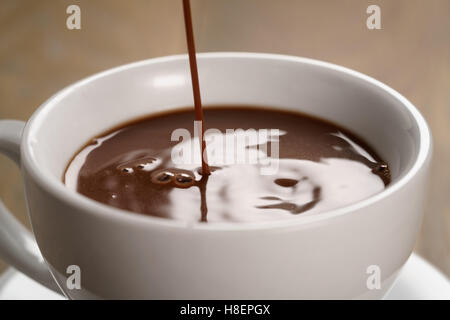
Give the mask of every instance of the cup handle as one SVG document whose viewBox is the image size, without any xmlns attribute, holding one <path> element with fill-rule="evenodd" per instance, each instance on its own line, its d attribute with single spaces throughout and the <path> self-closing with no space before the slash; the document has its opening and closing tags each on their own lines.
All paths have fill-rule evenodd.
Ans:
<svg viewBox="0 0 450 320">
<path fill-rule="evenodd" d="M 33 235 L 17 220 L 0 200 L 0 258 L 15 268 L 46 287 L 61 294 L 61 291 L 49 271 L 40 252 L 35 239 Z M 20 147 L 22 132 L 26 122 L 13 120 L 0 120 L 0 152 L 8 157 L 20 167 Z"/>
</svg>

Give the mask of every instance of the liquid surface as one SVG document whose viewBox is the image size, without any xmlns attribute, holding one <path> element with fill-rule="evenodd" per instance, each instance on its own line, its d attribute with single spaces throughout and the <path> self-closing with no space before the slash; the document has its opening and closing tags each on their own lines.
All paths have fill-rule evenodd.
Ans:
<svg viewBox="0 0 450 320">
<path fill-rule="evenodd" d="M 242 222 L 289 219 L 300 214 L 316 214 L 357 202 L 383 190 L 390 181 L 389 168 L 371 148 L 353 134 L 331 123 L 296 113 L 249 107 L 215 107 L 204 110 L 208 128 L 215 128 L 220 130 L 206 135 L 211 175 L 201 175 L 201 161 L 199 149 L 192 152 L 192 162 L 182 163 L 172 155 L 173 151 L 187 145 L 200 147 L 198 138 L 194 138 L 192 111 L 187 109 L 139 120 L 95 138 L 76 155 L 67 168 L 64 178 L 67 186 L 92 199 L 116 207 L 148 215 L 192 222 Z M 244 149 L 229 147 L 239 134 L 225 131 L 238 128 L 246 130 L 252 128 L 258 134 L 267 129 L 278 129 L 277 135 L 270 134 L 257 141 L 246 139 Z M 191 140 L 171 141 L 171 135 L 177 128 L 186 128 L 192 136 Z M 269 174 L 262 174 L 262 168 L 269 168 L 267 160 L 277 161 L 275 140 L 279 142 L 279 157 L 275 170 Z M 240 155 L 245 152 L 244 161 L 237 163 Z M 260 147 L 266 142 L 268 147 Z"/>
</svg>

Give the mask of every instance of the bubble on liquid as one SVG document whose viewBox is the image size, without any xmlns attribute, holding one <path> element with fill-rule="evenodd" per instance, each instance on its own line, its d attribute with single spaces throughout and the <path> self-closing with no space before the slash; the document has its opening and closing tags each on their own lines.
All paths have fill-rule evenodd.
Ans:
<svg viewBox="0 0 450 320">
<path fill-rule="evenodd" d="M 189 173 L 178 173 L 175 175 L 175 179 L 174 181 L 176 186 L 179 187 L 186 188 L 191 186 L 194 184 L 195 180 L 193 175 Z"/>
<path fill-rule="evenodd" d="M 146 157 L 141 157 L 139 158 L 126 161 L 117 166 L 118 169 L 123 171 L 125 168 L 130 169 L 142 170 L 147 171 L 151 171 L 155 169 L 159 166 L 162 161 L 161 159 L 150 156 L 144 156 Z"/>
<path fill-rule="evenodd" d="M 387 163 L 385 163 L 381 162 L 383 163 L 378 163 L 373 166 L 372 169 L 372 173 L 373 173 L 379 176 L 383 181 L 386 185 L 391 179 L 391 174 L 390 169 Z"/>
<path fill-rule="evenodd" d="M 151 171 L 155 169 L 159 166 L 162 161 L 163 160 L 153 157 L 147 157 L 143 159 L 141 159 L 133 164 L 138 168 L 138 169 L 146 171 Z"/>
<path fill-rule="evenodd" d="M 374 171 L 382 173 L 386 171 L 387 169 L 388 171 L 388 165 L 384 163 L 380 163 L 376 165 L 375 166 L 373 169 Z"/>
<path fill-rule="evenodd" d="M 132 173 L 135 171 L 131 168 L 122 168 L 122 172 L 127 173 Z"/>
<path fill-rule="evenodd" d="M 168 170 L 160 170 L 155 172 L 154 172 L 151 177 L 153 183 L 160 184 L 167 184 L 173 181 L 175 174 Z"/>
</svg>

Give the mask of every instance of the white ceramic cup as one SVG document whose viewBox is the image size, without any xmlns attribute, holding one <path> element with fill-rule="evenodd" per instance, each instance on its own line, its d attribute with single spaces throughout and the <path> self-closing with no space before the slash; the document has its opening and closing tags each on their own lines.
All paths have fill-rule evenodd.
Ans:
<svg viewBox="0 0 450 320">
<path fill-rule="evenodd" d="M 424 210 L 424 196 L 431 153 L 431 135 L 426 123 L 415 107 L 397 92 L 372 78 L 342 67 L 309 59 L 280 55 L 249 53 L 208 53 L 197 55 L 204 104 L 246 104 L 272 106 L 282 109 L 298 110 L 336 122 L 359 134 L 391 165 L 392 183 L 383 191 L 367 199 L 339 209 L 316 215 L 294 217 L 286 221 L 233 224 L 200 224 L 194 225 L 126 212 L 94 201 L 68 189 L 61 181 L 66 165 L 77 150 L 95 135 L 125 121 L 163 110 L 192 105 L 192 94 L 187 56 L 171 56 L 134 63 L 98 74 L 76 83 L 53 96 L 38 109 L 27 123 L 8 120 L 0 120 L 0 151 L 10 157 L 21 167 L 34 237 L 12 217 L 0 202 L 0 256 L 16 268 L 44 285 L 58 290 L 55 284 L 70 298 L 233 299 L 381 298 L 391 286 L 397 274 L 412 252 Z M 81 289 L 69 289 L 67 285 L 71 265 L 79 266 L 81 271 Z M 375 286 L 378 274 L 381 281 L 380 289 Z"/>
</svg>

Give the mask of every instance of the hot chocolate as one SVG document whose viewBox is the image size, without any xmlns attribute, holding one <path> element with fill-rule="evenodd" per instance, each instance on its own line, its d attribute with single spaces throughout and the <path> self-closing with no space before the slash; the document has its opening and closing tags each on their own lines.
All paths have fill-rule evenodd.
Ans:
<svg viewBox="0 0 450 320">
<path fill-rule="evenodd" d="M 202 175 L 201 160 L 193 155 L 194 161 L 176 161 L 173 151 L 181 146 L 198 146 L 198 140 L 192 127 L 192 109 L 178 110 L 141 119 L 114 129 L 95 138 L 76 155 L 65 173 L 65 182 L 69 187 L 90 198 L 109 205 L 143 214 L 177 220 L 212 222 L 222 221 L 237 222 L 288 219 L 299 214 L 315 214 L 344 206 L 359 201 L 383 190 L 390 183 L 390 173 L 387 165 L 372 148 L 354 134 L 335 124 L 299 113 L 247 106 L 216 106 L 205 110 L 208 128 L 216 128 L 211 134 L 206 133 L 210 155 L 211 175 Z M 193 137 L 188 141 L 173 141 L 173 132 L 184 127 Z M 266 135 L 264 141 L 252 139 L 248 133 L 256 133 L 257 138 L 263 130 L 276 128 L 277 136 Z M 262 174 L 261 169 L 266 165 L 257 159 L 271 159 L 278 163 L 269 174 Z M 238 146 L 239 132 L 244 133 L 244 148 Z M 239 127 L 242 131 L 229 131 Z M 267 142 L 266 149 L 260 146 Z"/>
</svg>

